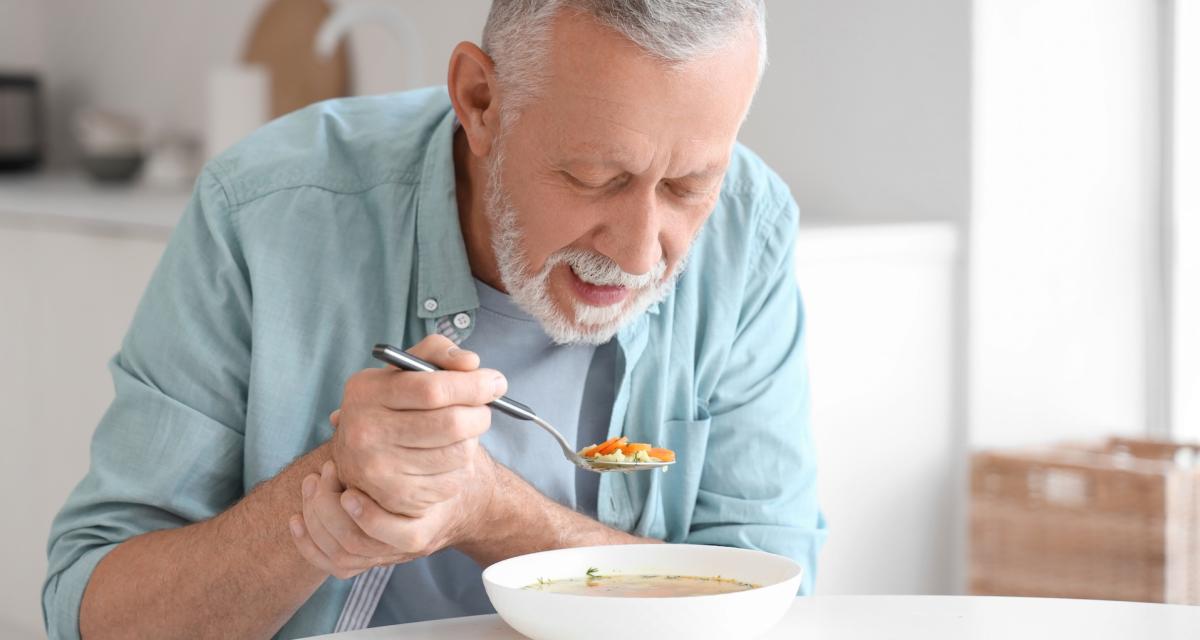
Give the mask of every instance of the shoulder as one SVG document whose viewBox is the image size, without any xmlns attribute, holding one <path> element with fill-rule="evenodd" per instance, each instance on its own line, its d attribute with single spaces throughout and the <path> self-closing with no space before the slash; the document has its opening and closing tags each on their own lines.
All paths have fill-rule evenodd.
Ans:
<svg viewBox="0 0 1200 640">
<path fill-rule="evenodd" d="M 205 170 L 221 184 L 231 207 L 236 208 L 275 192 L 302 187 L 314 187 L 334 193 L 356 193 L 387 182 L 419 182 L 426 147 L 436 128 L 449 113 L 450 105 L 444 86 L 384 95 L 333 99 L 314 104 L 276 119 L 209 161 Z"/>
<path fill-rule="evenodd" d="M 698 270 L 711 269 L 724 276 L 740 275 L 744 279 L 775 266 L 792 248 L 798 228 L 799 211 L 788 186 L 757 154 L 739 143 L 735 146 L 718 201 L 693 248 L 693 264 Z M 734 265 L 741 268 L 730 269 Z"/>
</svg>

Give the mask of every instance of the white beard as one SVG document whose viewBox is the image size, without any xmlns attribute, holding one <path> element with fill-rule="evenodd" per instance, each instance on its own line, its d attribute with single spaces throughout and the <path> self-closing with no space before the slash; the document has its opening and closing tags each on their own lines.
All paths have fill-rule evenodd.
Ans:
<svg viewBox="0 0 1200 640">
<path fill-rule="evenodd" d="M 626 273 L 612 260 L 600 253 L 570 248 L 562 249 L 549 256 L 539 272 L 531 275 L 526 273 L 526 255 L 521 243 L 523 235 L 517 223 L 517 212 L 502 185 L 503 148 L 498 146 L 488 165 L 488 183 L 485 194 L 485 212 L 492 230 L 491 242 L 501 279 L 511 298 L 519 307 L 538 320 L 546 334 L 557 344 L 584 344 L 599 345 L 607 342 L 632 319 L 641 315 L 648 307 L 661 300 L 672 290 L 685 262 L 681 260 L 669 277 L 665 277 L 666 265 L 663 259 L 648 273 L 637 275 Z M 549 278 L 555 266 L 566 263 L 582 281 L 595 284 L 620 285 L 632 290 L 631 296 L 622 302 L 604 306 L 592 306 L 577 300 L 573 303 L 574 319 L 570 318 L 550 296 Z"/>
</svg>

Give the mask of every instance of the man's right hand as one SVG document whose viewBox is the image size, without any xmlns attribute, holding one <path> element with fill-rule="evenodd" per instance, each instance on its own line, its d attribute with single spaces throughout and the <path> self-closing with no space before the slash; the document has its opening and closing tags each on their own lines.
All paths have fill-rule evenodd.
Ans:
<svg viewBox="0 0 1200 640">
<path fill-rule="evenodd" d="M 434 506 L 452 499 L 471 487 L 477 461 L 487 458 L 479 449 L 479 437 L 489 429 L 492 415 L 486 404 L 506 393 L 508 383 L 498 371 L 480 368 L 477 354 L 457 348 L 449 338 L 434 334 L 417 343 L 409 352 L 445 370 L 431 373 L 402 371 L 392 367 L 363 370 L 353 375 L 345 385 L 341 407 L 333 420 L 336 428 L 332 441 L 332 455 L 341 484 L 364 492 L 387 511 L 418 519 Z"/>
</svg>

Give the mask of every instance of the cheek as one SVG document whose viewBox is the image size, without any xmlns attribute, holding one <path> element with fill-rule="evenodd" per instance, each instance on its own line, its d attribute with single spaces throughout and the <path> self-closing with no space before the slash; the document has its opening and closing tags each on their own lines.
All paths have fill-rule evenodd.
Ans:
<svg viewBox="0 0 1200 640">
<path fill-rule="evenodd" d="M 527 267 L 533 272 L 539 271 L 547 258 L 552 254 L 575 243 L 588 232 L 589 226 L 586 215 L 568 201 L 548 190 L 531 189 L 522 198 L 512 197 L 516 212 L 516 218 L 522 234 L 522 245 L 527 257 Z"/>
</svg>

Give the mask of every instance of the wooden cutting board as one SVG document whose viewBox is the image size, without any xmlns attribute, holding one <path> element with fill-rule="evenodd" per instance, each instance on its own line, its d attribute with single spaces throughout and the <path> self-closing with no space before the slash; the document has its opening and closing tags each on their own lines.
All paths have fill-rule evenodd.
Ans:
<svg viewBox="0 0 1200 640">
<path fill-rule="evenodd" d="M 266 68 L 270 75 L 271 92 L 270 117 L 274 118 L 321 100 L 348 95 L 350 82 L 349 59 L 345 42 L 340 42 L 335 53 L 326 60 L 320 59 L 315 50 L 316 34 L 332 11 L 325 0 L 272 0 L 261 13 L 246 45 L 242 58 L 243 63 L 260 65 Z"/>
</svg>

